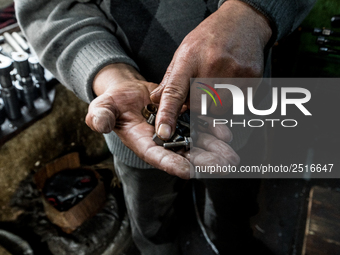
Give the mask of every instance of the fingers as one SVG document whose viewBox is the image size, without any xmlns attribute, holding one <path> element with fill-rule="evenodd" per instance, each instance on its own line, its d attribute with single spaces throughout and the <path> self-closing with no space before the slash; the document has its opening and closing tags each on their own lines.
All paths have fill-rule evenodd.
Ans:
<svg viewBox="0 0 340 255">
<path fill-rule="evenodd" d="M 161 92 L 161 98 L 155 124 L 156 132 L 159 137 L 164 140 L 168 140 L 174 133 L 176 125 L 177 117 L 181 109 L 187 98 L 188 93 L 190 84 L 190 77 L 193 76 L 193 71 L 190 64 L 189 64 L 183 58 L 177 57 L 175 63 L 171 69 L 171 73 L 166 76 L 164 81 L 162 82 L 163 86 L 160 90 L 155 92 L 155 95 Z M 156 99 L 156 96 L 152 97 Z"/>
<path fill-rule="evenodd" d="M 150 125 L 145 122 L 139 124 L 129 128 L 127 132 L 124 135 L 123 142 L 132 150 L 143 160 L 154 167 L 163 170 L 169 174 L 177 176 L 183 179 L 187 179 L 190 178 L 190 169 L 191 165 L 189 160 L 180 155 L 177 154 L 172 151 L 165 149 L 161 146 L 156 145 L 152 138 L 154 132 L 154 128 Z M 116 130 L 117 134 L 121 137 L 121 130 Z"/>
<path fill-rule="evenodd" d="M 110 95 L 104 93 L 91 102 L 90 107 L 89 105 L 88 113 L 85 120 L 86 123 L 91 129 L 100 133 L 108 133 L 112 131 L 115 126 L 116 122 L 116 118 L 118 118 L 118 110 L 115 106 L 115 104 L 110 96 Z"/>
</svg>

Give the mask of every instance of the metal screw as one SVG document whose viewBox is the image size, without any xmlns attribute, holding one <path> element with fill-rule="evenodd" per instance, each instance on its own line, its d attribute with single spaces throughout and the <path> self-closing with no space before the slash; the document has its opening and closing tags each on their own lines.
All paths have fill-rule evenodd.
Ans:
<svg viewBox="0 0 340 255">
<path fill-rule="evenodd" d="M 168 143 L 164 143 L 163 146 L 165 149 L 171 149 L 181 147 L 185 147 L 186 150 L 189 150 L 190 148 L 191 143 L 192 145 L 192 139 L 189 137 L 184 137 L 185 140 L 180 142 L 174 142 Z"/>
<path fill-rule="evenodd" d="M 155 123 L 156 115 L 154 114 L 150 114 L 149 118 L 147 119 L 147 123 L 151 125 L 154 125 Z"/>
</svg>

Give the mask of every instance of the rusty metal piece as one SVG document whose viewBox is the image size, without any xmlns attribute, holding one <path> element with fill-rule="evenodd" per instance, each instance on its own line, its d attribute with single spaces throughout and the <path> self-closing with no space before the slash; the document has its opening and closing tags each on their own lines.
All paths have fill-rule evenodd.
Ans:
<svg viewBox="0 0 340 255">
<path fill-rule="evenodd" d="M 142 110 L 142 114 L 144 117 L 145 118 L 148 120 L 151 114 L 155 114 L 154 115 L 156 114 L 158 109 L 156 105 L 154 104 L 149 104 L 145 106 Z"/>
<path fill-rule="evenodd" d="M 184 149 L 186 150 L 190 150 L 190 147 L 192 143 L 192 139 L 189 137 L 184 137 L 184 141 L 177 142 L 165 143 L 163 145 L 164 148 L 167 149 L 172 149 L 182 147 L 186 148 Z"/>
<path fill-rule="evenodd" d="M 166 142 L 164 141 L 158 137 L 156 133 L 153 135 L 153 140 L 157 145 L 162 146 L 164 146 L 162 145 Z"/>
<path fill-rule="evenodd" d="M 147 120 L 147 123 L 151 125 L 155 125 L 156 114 L 155 116 L 155 114 L 151 114 Z"/>
</svg>

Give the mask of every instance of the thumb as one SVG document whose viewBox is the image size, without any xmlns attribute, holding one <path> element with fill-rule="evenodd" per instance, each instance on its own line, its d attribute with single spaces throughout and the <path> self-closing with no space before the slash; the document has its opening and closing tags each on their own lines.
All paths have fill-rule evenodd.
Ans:
<svg viewBox="0 0 340 255">
<path fill-rule="evenodd" d="M 116 118 L 118 118 L 119 114 L 118 110 L 115 106 L 111 96 L 105 93 L 93 100 L 89 106 L 88 112 L 85 121 L 86 123 L 91 129 L 100 133 L 110 133 L 115 126 L 116 122 Z"/>
<path fill-rule="evenodd" d="M 187 61 L 176 61 L 172 68 L 171 72 L 166 78 L 164 82 L 164 87 L 162 91 L 159 108 L 157 114 L 155 126 L 157 135 L 163 140 L 167 140 L 171 138 L 175 131 L 177 119 L 181 109 L 186 100 L 189 91 L 190 83 L 190 79 L 193 75 L 193 71 Z"/>
</svg>

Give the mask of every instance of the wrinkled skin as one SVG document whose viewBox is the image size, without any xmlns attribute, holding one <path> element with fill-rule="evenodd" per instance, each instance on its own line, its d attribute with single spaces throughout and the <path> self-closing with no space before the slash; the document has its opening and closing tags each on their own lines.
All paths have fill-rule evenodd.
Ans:
<svg viewBox="0 0 340 255">
<path fill-rule="evenodd" d="M 234 165 L 238 164 L 239 160 L 238 156 L 227 143 L 232 139 L 232 135 L 229 129 L 225 126 L 214 129 L 212 131 L 201 129 L 197 143 L 198 148 L 189 153 L 187 152 L 178 154 L 157 145 L 152 141 L 152 137 L 155 132 L 154 127 L 148 124 L 141 113 L 141 109 L 146 105 L 151 102 L 149 98 L 150 93 L 158 84 L 147 82 L 131 67 L 124 64 L 113 64 L 103 69 L 96 78 L 94 88 L 94 92 L 99 96 L 90 104 L 88 113 L 86 119 L 86 123 L 94 130 L 101 133 L 108 133 L 112 130 L 119 136 L 123 143 L 137 154 L 142 159 L 156 168 L 163 170 L 170 174 L 178 176 L 187 180 L 190 176 L 189 170 L 191 165 L 189 159 L 201 165 L 207 165 L 218 157 L 220 164 Z M 117 73 L 129 73 L 125 76 L 117 79 Z M 134 75 L 129 75 L 131 71 Z M 105 88 L 102 84 L 106 84 Z M 203 163 L 203 158 L 206 158 Z"/>
<path fill-rule="evenodd" d="M 186 102 L 190 86 L 189 82 L 191 78 L 199 77 L 204 78 L 217 78 L 221 77 L 228 78 L 237 77 L 235 78 L 249 77 L 258 78 L 262 76 L 264 67 L 264 49 L 272 34 L 267 21 L 264 17 L 245 3 L 235 0 L 229 0 L 222 5 L 219 10 L 214 13 L 204 20 L 200 25 L 187 35 L 177 50 L 159 87 L 151 93 L 152 102 L 160 103 L 160 108 L 157 115 L 156 124 L 156 128 L 158 135 L 166 138 L 171 137 L 174 131 L 178 114 L 184 103 Z M 229 90 L 220 90 L 219 93 L 222 99 L 223 105 L 223 109 L 216 113 L 216 108 L 210 106 L 210 112 L 214 114 L 223 113 L 227 112 L 232 104 L 232 98 Z M 249 84 L 237 84 L 246 95 L 246 88 Z M 251 84 L 256 92 L 258 83 Z M 199 98 L 190 98 L 192 105 L 194 99 L 196 102 Z M 167 124 L 171 128 L 165 128 Z M 163 129 L 160 127 L 162 123 Z"/>
<path fill-rule="evenodd" d="M 263 70 L 263 50 L 271 35 L 271 30 L 265 18 L 247 5 L 235 0 L 229 0 L 224 3 L 221 8 L 205 20 L 185 38 L 177 50 L 160 86 L 146 81 L 133 67 L 123 64 L 112 64 L 102 69 L 94 79 L 93 90 L 98 97 L 90 104 L 86 122 L 93 130 L 103 133 L 108 133 L 112 130 L 118 135 L 125 145 L 135 152 L 139 157 L 156 168 L 163 170 L 170 174 L 186 179 L 190 177 L 189 169 L 194 165 L 207 166 L 214 164 L 225 165 L 238 165 L 240 160 L 237 154 L 228 144 L 233 137 L 227 126 L 220 126 L 208 129 L 200 129 L 199 136 L 194 148 L 189 152 L 175 153 L 155 144 L 152 140 L 155 128 L 147 123 L 141 114 L 141 109 L 152 101 L 160 104 L 156 120 L 156 128 L 159 137 L 166 139 L 172 136 L 175 129 L 177 117 L 186 101 L 189 89 L 189 78 L 194 77 L 261 77 Z M 231 104 L 231 95 L 225 92 L 221 94 L 222 100 L 230 102 L 224 105 L 227 112 Z"/>
</svg>

